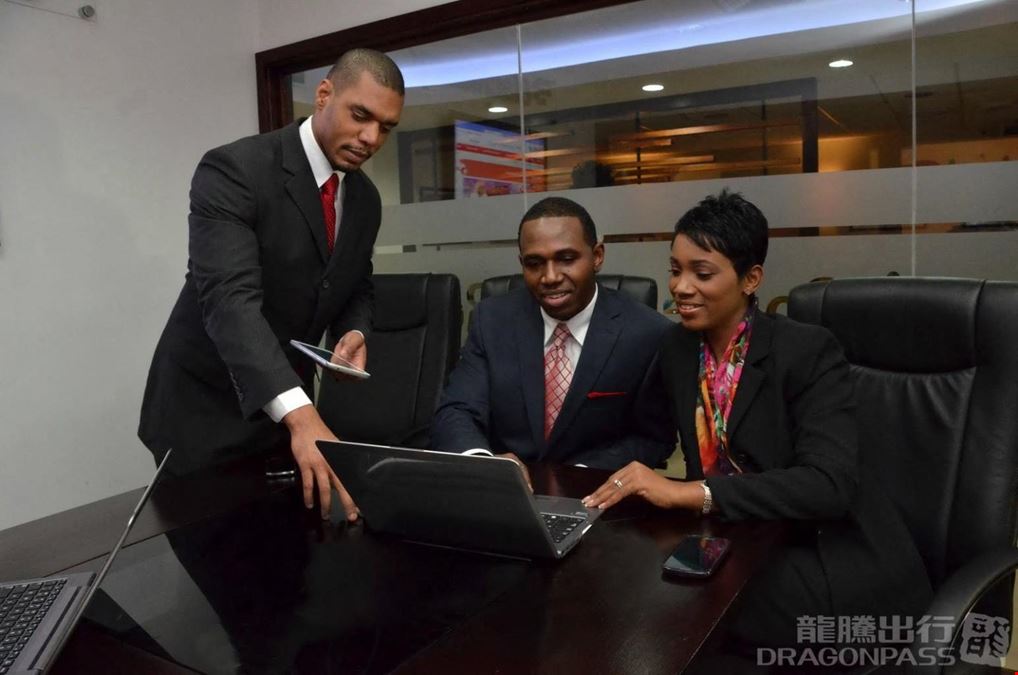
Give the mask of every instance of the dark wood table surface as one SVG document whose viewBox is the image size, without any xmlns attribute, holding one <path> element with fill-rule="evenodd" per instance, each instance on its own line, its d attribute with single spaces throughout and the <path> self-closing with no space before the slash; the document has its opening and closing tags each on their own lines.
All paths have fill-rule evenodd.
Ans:
<svg viewBox="0 0 1018 675">
<path fill-rule="evenodd" d="M 228 633 L 244 672 L 338 672 L 465 673 L 676 673 L 685 668 L 711 634 L 746 583 L 780 543 L 786 530 L 775 523 L 726 523 L 687 512 L 659 510 L 641 501 L 627 500 L 608 512 L 564 560 L 523 562 L 411 544 L 340 523 L 324 522 L 302 509 L 293 483 L 266 481 L 261 462 L 250 461 L 162 484 L 139 519 L 117 564 L 150 555 L 158 540 L 168 541 L 183 567 L 207 598 L 218 629 Z M 98 567 L 116 539 L 141 491 L 137 490 L 0 532 L 0 579 L 18 579 Z M 145 622 L 120 635 L 88 620 L 77 629 L 53 671 L 59 673 L 134 673 L 235 672 L 238 663 L 172 658 L 173 645 L 158 645 Z M 677 580 L 662 576 L 661 563 L 684 535 L 702 532 L 732 539 L 730 555 L 711 580 Z M 536 492 L 574 497 L 588 494 L 606 478 L 607 472 L 563 466 L 533 465 L 531 470 Z M 266 611 L 258 594 L 283 600 Z M 174 580 L 151 579 L 152 584 L 174 584 Z M 237 592 L 226 590 L 234 579 L 239 584 Z"/>
</svg>

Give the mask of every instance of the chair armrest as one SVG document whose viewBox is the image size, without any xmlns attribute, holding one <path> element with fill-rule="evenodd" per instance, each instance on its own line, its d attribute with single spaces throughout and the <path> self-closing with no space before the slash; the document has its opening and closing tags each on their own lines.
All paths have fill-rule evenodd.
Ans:
<svg viewBox="0 0 1018 675">
<path fill-rule="evenodd" d="M 1018 548 L 1008 547 L 985 552 L 955 571 L 940 587 L 935 594 L 926 615 L 932 617 L 951 617 L 955 622 L 949 632 L 945 630 L 943 635 L 930 635 L 930 640 L 924 640 L 917 635 L 912 645 L 912 654 L 918 654 L 918 647 L 948 648 L 956 641 L 958 630 L 963 619 L 971 610 L 983 594 L 1004 578 L 1018 569 Z M 941 672 L 941 666 L 916 666 L 911 672 L 933 675 Z"/>
</svg>

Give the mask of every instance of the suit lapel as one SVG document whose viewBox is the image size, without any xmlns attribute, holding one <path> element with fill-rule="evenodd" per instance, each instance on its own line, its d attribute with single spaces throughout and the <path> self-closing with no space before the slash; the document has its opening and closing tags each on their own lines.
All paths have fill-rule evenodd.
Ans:
<svg viewBox="0 0 1018 675">
<path fill-rule="evenodd" d="M 320 193 L 309 164 L 300 139 L 298 121 L 283 130 L 281 140 L 283 169 L 291 175 L 285 181 L 286 190 L 302 215 L 307 226 L 310 230 L 320 257 L 323 263 L 327 262 L 329 257 L 325 231 L 324 215 L 322 210 Z"/>
<path fill-rule="evenodd" d="M 744 364 L 727 424 L 727 434 L 729 439 L 733 438 L 735 431 L 756 395 L 765 378 L 765 372 L 756 365 L 769 354 L 773 334 L 772 319 L 764 313 L 757 311 L 754 318 L 754 323 L 750 340 L 750 347 Z"/>
<path fill-rule="evenodd" d="M 539 449 L 539 454 L 542 458 L 547 450 L 544 435 L 544 324 L 538 307 L 531 295 L 527 292 L 521 294 L 520 320 L 516 322 L 516 338 L 520 379 L 527 416 L 534 442 L 534 447 Z"/>
<path fill-rule="evenodd" d="M 583 348 L 566 397 L 549 439 L 549 445 L 553 447 L 558 438 L 565 432 L 582 407 L 587 395 L 591 391 L 613 350 L 622 328 L 621 310 L 615 297 L 602 288 L 599 293 L 584 342 Z"/>
</svg>

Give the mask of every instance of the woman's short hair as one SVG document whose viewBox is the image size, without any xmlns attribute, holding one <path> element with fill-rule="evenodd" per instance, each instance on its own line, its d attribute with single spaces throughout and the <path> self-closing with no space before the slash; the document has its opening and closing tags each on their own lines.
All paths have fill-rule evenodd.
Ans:
<svg viewBox="0 0 1018 675">
<path fill-rule="evenodd" d="M 739 194 L 730 192 L 725 188 L 716 196 L 708 196 L 682 216 L 675 225 L 672 243 L 679 234 L 685 235 L 703 249 L 719 251 L 729 259 L 739 277 L 743 276 L 755 265 L 763 265 L 768 250 L 768 224 L 766 218 L 758 208 Z"/>
</svg>

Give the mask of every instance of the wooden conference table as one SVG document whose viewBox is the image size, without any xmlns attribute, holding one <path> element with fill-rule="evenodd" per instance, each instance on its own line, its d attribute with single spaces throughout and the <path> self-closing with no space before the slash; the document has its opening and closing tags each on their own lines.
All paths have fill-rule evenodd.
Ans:
<svg viewBox="0 0 1018 675">
<path fill-rule="evenodd" d="M 249 460 L 205 473 L 160 482 L 120 556 L 54 669 L 55 673 L 321 672 L 408 673 L 676 673 L 687 667 L 744 586 L 783 538 L 784 527 L 773 523 L 725 523 L 691 513 L 662 511 L 630 499 L 606 513 L 564 561 L 520 561 L 413 544 L 370 532 L 365 526 L 323 521 L 304 509 L 293 482 L 268 482 L 262 461 Z M 0 532 L 0 579 L 12 580 L 99 567 L 142 491 L 137 490 Z M 731 555 L 711 580 L 676 581 L 662 577 L 661 564 L 683 535 L 702 532 L 732 538 Z M 607 472 L 563 466 L 533 465 L 530 469 L 537 493 L 586 496 L 607 477 Z"/>
</svg>

